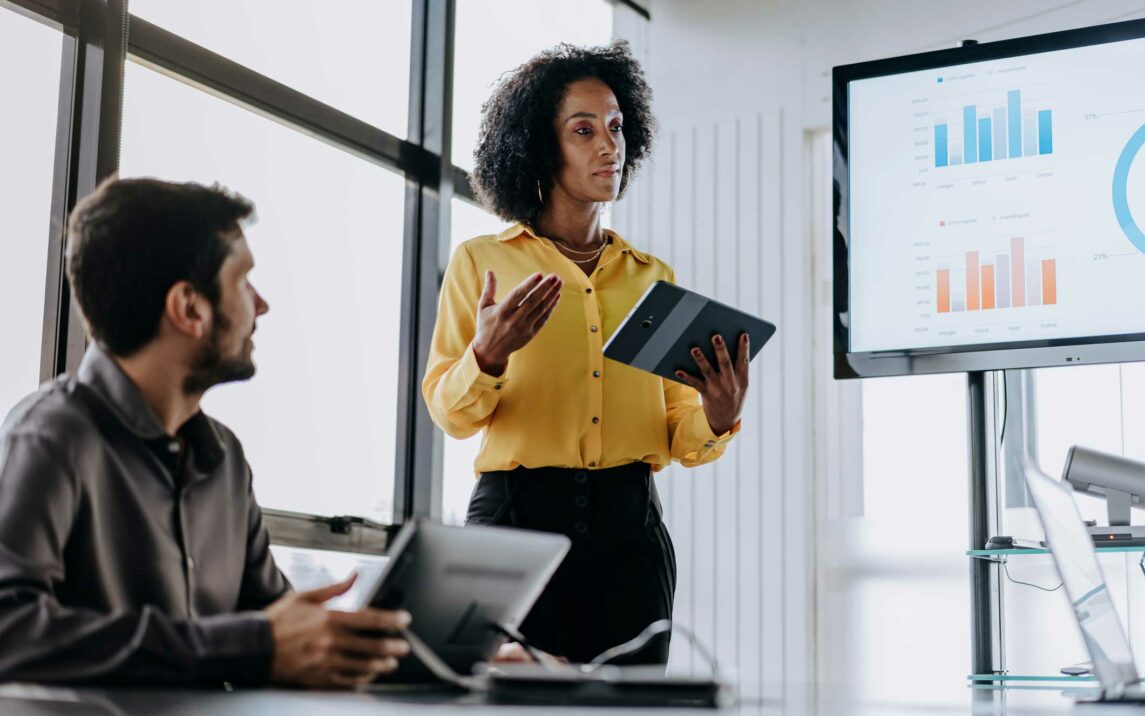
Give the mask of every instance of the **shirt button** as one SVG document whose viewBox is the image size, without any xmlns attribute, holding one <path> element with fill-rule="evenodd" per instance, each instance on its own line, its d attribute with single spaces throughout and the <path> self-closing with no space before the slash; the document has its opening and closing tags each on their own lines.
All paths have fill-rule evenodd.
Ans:
<svg viewBox="0 0 1145 716">
<path fill-rule="evenodd" d="M 188 558 L 187 561 L 187 566 L 188 570 L 193 570 L 195 566 L 194 560 L 192 558 Z"/>
<path fill-rule="evenodd" d="M 167 447 L 169 452 L 174 454 L 179 452 L 181 448 L 178 441 L 170 441 Z"/>
<path fill-rule="evenodd" d="M 575 505 L 579 508 L 585 508 L 588 503 L 588 498 L 584 496 L 579 496 L 574 499 Z"/>
<path fill-rule="evenodd" d="M 588 524 L 582 521 L 575 522 L 574 528 L 577 533 L 582 535 L 588 532 Z"/>
<path fill-rule="evenodd" d="M 595 424 L 599 424 L 600 420 L 599 417 L 594 417 L 596 416 L 592 417 L 592 423 Z"/>
<path fill-rule="evenodd" d="M 594 333 L 598 332 L 598 327 L 594 325 L 590 327 L 590 331 Z"/>
<path fill-rule="evenodd" d="M 584 484 L 587 480 L 587 472 L 582 471 L 578 471 L 574 477 L 575 482 L 579 484 Z"/>
<path fill-rule="evenodd" d="M 497 390 L 501 390 L 502 388 L 502 384 L 498 383 L 494 385 L 494 389 Z"/>
<path fill-rule="evenodd" d="M 590 462 L 589 465 L 589 467 L 594 467 L 596 466 L 596 462 Z"/>
<path fill-rule="evenodd" d="M 592 374 L 593 376 L 599 378 L 600 376 L 600 371 L 598 370 L 594 370 Z"/>
<path fill-rule="evenodd" d="M 591 288 L 586 288 L 585 291 L 586 294 L 591 294 L 593 291 L 593 289 Z"/>
</svg>

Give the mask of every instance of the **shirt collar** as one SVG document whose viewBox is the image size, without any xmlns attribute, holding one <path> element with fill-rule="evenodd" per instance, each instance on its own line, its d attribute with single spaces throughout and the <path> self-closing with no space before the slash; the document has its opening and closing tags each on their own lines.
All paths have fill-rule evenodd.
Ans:
<svg viewBox="0 0 1145 716">
<path fill-rule="evenodd" d="M 645 264 L 651 263 L 651 258 L 646 254 L 634 248 L 620 237 L 617 233 L 609 229 L 605 229 L 605 234 L 612 239 L 612 243 L 622 252 L 627 251 L 638 261 Z M 523 223 L 516 223 L 499 233 L 496 238 L 501 242 L 509 241 L 524 235 L 535 239 L 540 238 L 531 227 Z"/>
<path fill-rule="evenodd" d="M 76 375 L 78 382 L 86 386 L 129 432 L 146 441 L 166 440 L 170 438 L 139 389 L 107 352 L 93 342 L 85 353 Z M 197 467 L 204 471 L 212 470 L 222 461 L 225 448 L 221 437 L 209 418 L 200 410 L 179 429 L 179 436 L 184 438 L 190 447 Z"/>
</svg>

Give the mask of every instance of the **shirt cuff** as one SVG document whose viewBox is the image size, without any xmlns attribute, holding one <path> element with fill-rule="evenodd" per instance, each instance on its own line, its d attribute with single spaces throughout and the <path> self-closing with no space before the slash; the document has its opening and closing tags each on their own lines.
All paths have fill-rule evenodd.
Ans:
<svg viewBox="0 0 1145 716">
<path fill-rule="evenodd" d="M 730 429 L 721 435 L 717 436 L 711 428 L 705 416 L 702 416 L 703 429 L 704 433 L 701 437 L 705 439 L 704 448 L 710 449 L 728 442 L 739 432 L 742 420 L 737 420 Z"/>
<path fill-rule="evenodd" d="M 478 363 L 471 343 L 466 349 L 460 360 L 460 368 L 463 381 L 467 386 L 481 390 L 501 390 L 508 381 L 505 377 L 507 370 L 499 376 L 491 376 L 483 372 Z"/>
<path fill-rule="evenodd" d="M 196 621 L 203 643 L 204 652 L 196 674 L 196 680 L 203 683 L 216 683 L 227 682 L 239 686 L 264 686 L 269 680 L 274 652 L 274 640 L 270 622 L 262 612 L 240 612 L 209 616 Z"/>
</svg>

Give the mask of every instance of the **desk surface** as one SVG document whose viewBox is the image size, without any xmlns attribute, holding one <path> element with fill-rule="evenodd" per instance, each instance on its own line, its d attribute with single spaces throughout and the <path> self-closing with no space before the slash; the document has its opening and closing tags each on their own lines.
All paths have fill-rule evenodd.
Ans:
<svg viewBox="0 0 1145 716">
<path fill-rule="evenodd" d="M 230 692 L 145 689 L 71 689 L 14 684 L 0 686 L 0 714 L 7 716 L 75 716 L 79 715 L 128 716 L 159 714 L 184 715 L 304 716 L 336 714 L 383 716 L 387 714 L 465 714 L 475 716 L 510 714 L 534 714 L 608 716 L 638 712 L 685 716 L 712 711 L 680 709 L 620 709 L 593 707 L 513 707 L 484 703 L 479 697 L 432 693 L 356 692 L 317 692 L 274 690 L 255 690 Z M 1141 708 L 1074 705 L 1072 699 L 1057 690 L 1007 690 L 967 689 L 965 703 L 938 707 L 908 704 L 859 704 L 849 702 L 840 689 L 821 688 L 817 704 L 750 701 L 718 712 L 748 716 L 808 716 L 822 714 L 852 714 L 859 716 L 894 714 L 1042 714 L 1060 712 L 1113 716 L 1144 713 Z"/>
</svg>

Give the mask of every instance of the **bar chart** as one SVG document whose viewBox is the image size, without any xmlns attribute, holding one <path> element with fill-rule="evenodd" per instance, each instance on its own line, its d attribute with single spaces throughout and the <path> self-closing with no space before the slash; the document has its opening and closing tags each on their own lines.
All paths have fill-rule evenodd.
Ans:
<svg viewBox="0 0 1145 716">
<path fill-rule="evenodd" d="M 934 164 L 936 168 L 1053 154 L 1053 111 L 1049 108 L 1039 108 L 1033 103 L 1024 102 L 1020 89 L 1012 89 L 1005 92 L 1005 101 L 996 105 L 967 104 L 962 106 L 960 114 L 961 122 L 954 122 L 949 120 L 935 121 L 933 128 Z"/>
<path fill-rule="evenodd" d="M 1058 299 L 1057 258 L 1026 259 L 1025 237 L 1015 237 L 1010 240 L 1010 251 L 985 256 L 980 251 L 966 251 L 962 265 L 939 264 L 936 270 L 936 313 L 953 313 L 1057 305 Z"/>
</svg>

